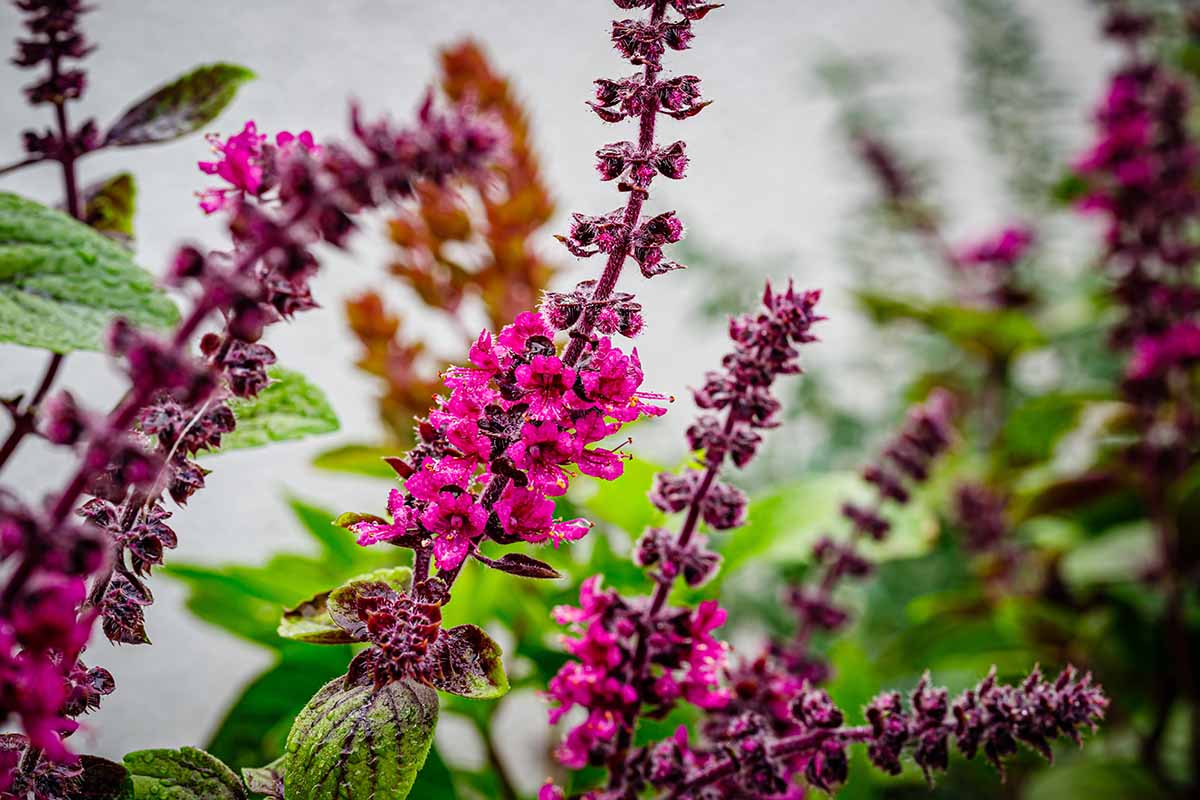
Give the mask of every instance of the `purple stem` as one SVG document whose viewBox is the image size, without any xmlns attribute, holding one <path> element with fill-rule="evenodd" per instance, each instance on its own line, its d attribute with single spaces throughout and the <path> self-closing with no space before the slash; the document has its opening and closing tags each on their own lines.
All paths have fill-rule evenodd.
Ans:
<svg viewBox="0 0 1200 800">
<path fill-rule="evenodd" d="M 623 218 L 625 233 L 610 254 L 604 270 L 592 295 L 592 301 L 606 300 L 614 290 L 630 250 L 630 238 L 639 219 L 646 196 L 644 192 L 632 191 L 629 195 Z M 599 310 L 593 301 L 585 310 L 577 329 L 572 331 L 572 338 L 565 353 L 564 360 L 569 367 L 579 359 L 594 327 Z M 659 107 L 656 97 L 648 101 L 639 119 L 639 148 L 645 153 L 653 147 L 656 122 Z M 645 86 L 651 86 L 662 67 L 653 61 L 648 60 L 645 67 Z M 659 23 L 665 15 L 667 0 L 655 0 L 650 22 Z"/>
</svg>

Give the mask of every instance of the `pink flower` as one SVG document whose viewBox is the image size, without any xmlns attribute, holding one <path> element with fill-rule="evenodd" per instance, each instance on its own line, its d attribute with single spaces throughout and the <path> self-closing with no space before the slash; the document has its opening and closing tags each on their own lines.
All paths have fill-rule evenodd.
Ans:
<svg viewBox="0 0 1200 800">
<path fill-rule="evenodd" d="M 1022 259 L 1034 240 L 1033 231 L 1025 225 L 1007 227 L 997 235 L 965 249 L 957 258 L 962 263 L 971 265 L 990 264 L 1012 266 Z"/>
<path fill-rule="evenodd" d="M 587 621 L 599 616 L 612 605 L 615 599 L 614 594 L 610 591 L 606 592 L 599 589 L 602 579 L 600 575 L 593 575 L 582 582 L 580 590 L 580 607 L 566 606 L 557 606 L 552 612 L 555 620 L 560 624 L 569 624 Z"/>
<path fill-rule="evenodd" d="M 537 312 L 523 312 L 517 316 L 513 323 L 504 327 L 498 337 L 498 343 L 519 353 L 525 350 L 526 342 L 530 337 L 539 336 L 550 338 L 552 334 L 542 317 Z"/>
<path fill-rule="evenodd" d="M 198 166 L 205 174 L 219 176 L 233 188 L 208 189 L 201 193 L 200 207 L 208 214 L 224 209 L 231 201 L 231 196 L 240 197 L 242 193 L 257 194 L 262 186 L 263 176 L 263 145 L 267 136 L 258 133 L 254 121 L 248 121 L 241 132 L 222 141 L 217 135 L 210 134 L 207 139 L 214 153 L 221 157 L 216 161 L 198 162 Z"/>
<path fill-rule="evenodd" d="M 510 485 L 494 508 L 505 532 L 531 542 L 543 542 L 550 534 L 553 523 L 554 503 L 533 490 L 523 489 Z"/>
<path fill-rule="evenodd" d="M 207 189 L 199 193 L 201 209 L 207 214 L 222 210 L 244 194 L 257 195 L 269 189 L 269 174 L 274 168 L 269 163 L 280 153 L 285 154 L 297 148 L 313 154 L 319 153 L 321 148 L 315 144 L 312 134 L 306 130 L 298 135 L 286 131 L 276 134 L 274 153 L 266 142 L 267 136 L 258 132 L 254 121 L 248 121 L 241 132 L 222 140 L 213 133 L 206 137 L 214 153 L 220 156 L 218 160 L 197 162 L 201 172 L 222 178 L 230 186 Z"/>
<path fill-rule="evenodd" d="M 576 374 L 574 370 L 568 367 L 557 357 L 538 355 L 533 358 L 529 364 L 519 366 L 515 372 L 517 385 L 525 394 L 525 400 L 529 406 L 529 413 L 531 417 L 544 420 L 556 420 L 565 416 L 565 399 L 575 382 Z"/>
<path fill-rule="evenodd" d="M 355 523 L 348 528 L 358 535 L 357 544 L 366 546 L 393 539 L 405 535 L 408 529 L 415 523 L 414 512 L 405 505 L 405 497 L 398 489 L 392 488 L 389 493 L 387 505 L 388 512 L 393 518 L 392 523 L 384 523 L 365 521 Z"/>
<path fill-rule="evenodd" d="M 488 517 L 488 511 L 468 492 L 440 491 L 421 516 L 421 524 L 436 536 L 433 548 L 438 567 L 442 569 L 456 569 L 469 553 L 472 541 L 482 533 Z"/>
<path fill-rule="evenodd" d="M 563 467 L 573 461 L 576 453 L 572 436 L 553 421 L 536 421 L 525 424 L 521 430 L 521 438 L 507 449 L 507 454 L 515 466 L 528 474 L 531 487 L 545 494 L 556 496 L 564 494 L 569 484 L 568 476 Z"/>
<path fill-rule="evenodd" d="M 1134 380 L 1143 380 L 1161 375 L 1176 366 L 1187 365 L 1200 359 L 1200 326 L 1192 322 L 1181 322 L 1158 336 L 1144 336 L 1135 341 L 1132 357 L 1127 367 L 1127 376 Z"/>
</svg>

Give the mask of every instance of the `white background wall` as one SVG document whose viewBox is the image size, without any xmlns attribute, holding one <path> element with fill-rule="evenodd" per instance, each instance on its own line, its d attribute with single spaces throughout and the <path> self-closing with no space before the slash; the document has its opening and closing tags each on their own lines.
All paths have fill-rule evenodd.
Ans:
<svg viewBox="0 0 1200 800">
<path fill-rule="evenodd" d="M 655 190 L 653 208 L 676 207 L 691 230 L 750 265 L 772 252 L 795 253 L 794 272 L 800 284 L 825 286 L 830 316 L 816 360 L 834 364 L 853 348 L 870 346 L 848 312 L 836 239 L 863 188 L 836 136 L 833 104 L 812 79 L 813 63 L 832 54 L 882 53 L 896 68 L 889 80 L 904 108 L 906 129 L 923 152 L 937 157 L 961 234 L 972 235 L 1000 222 L 1000 184 L 967 144 L 977 129 L 960 110 L 957 31 L 939 0 L 733 0 L 699 26 L 693 51 L 668 56 L 670 69 L 700 74 L 714 106 L 692 121 L 666 124 L 661 135 L 686 138 L 693 164 L 687 181 Z M 96 0 L 99 9 L 85 18 L 90 37 L 101 47 L 88 61 L 92 84 L 74 115 L 95 114 L 104 124 L 143 92 L 199 63 L 224 60 L 245 64 L 259 73 L 217 125 L 229 133 L 252 117 L 263 131 L 310 128 L 320 137 L 344 132 L 346 100 L 357 96 L 368 111 L 407 116 L 435 72 L 434 48 L 468 35 L 481 39 L 501 69 L 518 77 L 560 211 L 604 212 L 620 203 L 612 187 L 595 180 L 591 156 L 597 146 L 630 135 L 626 129 L 603 125 L 583 107 L 593 78 L 629 72 L 608 44 L 607 27 L 616 9 L 602 0 L 344 0 L 334 3 L 311 0 Z M 367 285 L 382 285 L 386 248 L 364 236 L 350 255 L 330 258 L 313 291 L 326 308 L 271 332 L 282 363 L 305 372 L 327 390 L 345 426 L 338 437 L 222 456 L 205 489 L 175 521 L 182 543 L 172 557 L 182 560 L 254 560 L 301 541 L 280 498 L 286 490 L 340 509 L 383 507 L 379 485 L 321 474 L 306 466 L 311 455 L 335 442 L 369 438 L 376 432 L 372 383 L 351 366 L 357 350 L 342 321 L 340 299 Z M 267 664 L 268 656 L 192 620 L 183 609 L 180 587 L 158 578 L 148 628 L 156 646 L 115 648 L 100 639 L 86 660 L 111 667 L 120 687 L 80 735 L 79 747 L 113 757 L 134 748 L 201 743 L 243 682 Z M 204 183 L 194 164 L 207 153 L 198 135 L 169 145 L 99 154 L 83 164 L 85 182 L 128 167 L 140 182 L 137 222 L 139 261 L 155 272 L 181 238 L 221 245 L 216 224 L 198 213 L 192 193 Z M 699 274 L 675 273 L 650 284 L 628 274 L 624 287 L 638 291 L 647 307 L 648 333 L 639 344 L 651 387 L 680 396 L 715 355 L 722 332 L 691 328 L 682 315 L 703 289 Z M 1087 108 L 1101 81 L 1101 54 L 1084 0 L 1027 1 L 1059 83 L 1069 91 L 1067 139 L 1080 142 Z M 6 62 L 0 66 L 0 164 L 20 158 L 20 129 L 50 124 L 46 112 L 27 109 L 17 91 L 30 77 Z M 3 477 L 29 499 L 51 489 L 69 465 L 63 454 L 33 441 Z M 101 355 L 71 355 L 63 383 L 96 407 L 110 405 L 121 385 Z M 0 344 L 0 393 L 9 394 L 34 385 L 45 361 L 42 353 Z M 642 450 L 677 459 L 690 408 L 683 402 L 657 429 L 640 434 Z M 56 203 L 60 176 L 47 165 L 0 179 L 0 189 Z M 0 40 L 10 41 L 18 31 L 16 11 L 0 4 Z M 569 274 L 571 284 L 596 265 L 583 262 Z"/>
</svg>

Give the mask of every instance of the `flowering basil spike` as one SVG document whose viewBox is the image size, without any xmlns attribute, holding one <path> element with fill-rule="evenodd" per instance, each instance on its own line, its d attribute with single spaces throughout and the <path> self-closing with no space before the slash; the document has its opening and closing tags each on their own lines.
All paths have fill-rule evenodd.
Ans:
<svg viewBox="0 0 1200 800">
<path fill-rule="evenodd" d="M 0 489 L 0 557 L 8 580 L 0 597 L 0 723 L 17 716 L 24 733 L 13 746 L 0 749 L 0 782 L 15 784 L 21 797 L 53 777 L 74 792 L 78 772 L 62 740 L 79 726 L 74 718 L 95 707 L 113 687 L 109 673 L 84 668 L 78 658 L 97 618 L 110 641 L 148 644 L 145 609 L 154 599 L 144 580 L 177 542 L 165 496 L 181 506 L 204 485 L 207 472 L 194 460 L 200 452 L 216 448 L 236 424 L 228 399 L 254 397 L 267 386 L 274 353 L 260 341 L 265 327 L 315 307 L 309 284 L 319 266 L 313 247 L 320 241 L 344 248 L 358 213 L 413 196 L 416 184 L 483 170 L 503 144 L 493 125 L 465 105 L 444 112 L 427 103 L 407 129 L 385 121 L 368 122 L 354 109 L 351 141 L 316 144 L 310 134 L 265 136 L 251 122 L 235 137 L 211 139 L 218 157 L 201 165 L 204 172 L 224 182 L 201 196 L 206 212 L 221 211 L 232 242 L 229 252 L 204 252 L 193 246 L 181 246 L 167 271 L 168 283 L 191 293 L 192 305 L 172 334 L 162 339 L 119 319 L 108 332 L 108 350 L 119 359 L 130 384 L 121 401 L 107 416 L 85 409 L 69 395 L 47 398 L 42 426 L 49 441 L 79 450 L 79 463 L 64 485 L 43 503 L 29 508 Z M 76 23 L 86 7 L 74 0 L 19 0 L 30 37 L 19 41 L 18 64 L 49 67 L 50 76 L 29 88 L 30 101 L 58 106 L 83 92 L 84 74 L 65 65 L 91 49 Z M 76 132 L 26 138 L 31 156 L 70 160 L 97 145 L 95 127 L 89 123 Z M 212 317 L 218 320 L 192 350 L 192 341 Z M 377 665 L 380 675 L 397 669 L 398 657 Z M 419 614 L 412 614 L 405 630 L 421 629 Z M 474 526 L 484 525 L 486 516 L 467 514 Z M 315 637 L 339 635 L 309 630 Z"/>
<path fill-rule="evenodd" d="M 653 746 L 631 747 L 633 732 L 642 716 L 660 716 L 682 701 L 715 714 L 733 699 L 723 682 L 728 646 L 712 633 L 724 623 L 727 614 L 713 601 L 702 602 L 696 609 L 666 607 L 666 597 L 679 576 L 690 586 L 700 586 L 716 572 L 720 560 L 696 529 L 701 520 L 714 530 L 726 530 L 745 523 L 746 495 L 717 477 L 727 460 L 740 468 L 751 462 L 761 443 L 760 430 L 775 426 L 779 404 L 770 389 L 778 376 L 799 374 L 798 346 L 815 340 L 810 327 L 822 319 L 815 311 L 819 292 L 798 292 L 790 285 L 781 293 L 766 287 L 760 311 L 730 320 L 732 351 L 722 359 L 723 370 L 710 373 L 694 398 L 703 412 L 686 436 L 696 455 L 696 466 L 677 476 L 665 472 L 657 476 L 649 500 L 666 513 L 688 512 L 678 536 L 658 527 L 647 530 L 637 544 L 634 557 L 657 585 L 653 597 L 627 598 L 601 586 L 600 575 L 587 579 L 581 590 L 579 607 L 556 608 L 555 619 L 570 626 L 574 636 L 563 639 L 572 657 L 549 684 L 550 722 L 556 722 L 579 706 L 587 715 L 568 731 L 556 754 L 563 765 L 576 770 L 590 764 L 607 764 L 611 772 L 609 785 L 619 796 L 644 785 L 667 786 L 686 772 L 686 764 L 665 772 L 667 753 L 691 753 L 678 736 Z"/>
</svg>

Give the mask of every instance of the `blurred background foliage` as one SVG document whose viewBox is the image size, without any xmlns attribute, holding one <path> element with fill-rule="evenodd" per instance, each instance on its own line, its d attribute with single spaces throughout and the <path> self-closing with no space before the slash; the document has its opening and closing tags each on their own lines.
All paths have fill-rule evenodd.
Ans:
<svg viewBox="0 0 1200 800">
<path fill-rule="evenodd" d="M 888 106 L 885 66 L 867 57 L 826 61 L 817 73 L 840 107 L 838 133 L 862 168 L 863 207 L 846 225 L 844 255 L 865 320 L 879 329 L 868 351 L 845 356 L 885 401 L 870 415 L 843 407 L 819 368 L 797 383 L 785 428 L 770 439 L 772 451 L 743 481 L 753 498 L 747 527 L 712 539 L 725 560 L 719 579 L 699 591 L 730 609 L 726 638 L 750 651 L 765 634 L 786 635 L 793 616 L 780 600 L 786 583 L 804 578 L 812 542 L 833 525 L 841 501 L 863 488 L 853 471 L 896 423 L 905 407 L 940 385 L 961 399 L 960 442 L 921 496 L 895 520 L 895 535 L 874 553 L 880 567 L 872 580 L 846 590 L 859 616 L 850 632 L 824 644 L 835 669 L 829 692 L 842 708 L 858 708 L 880 690 L 914 685 L 924 670 L 956 692 L 995 666 L 1009 680 L 1039 661 L 1053 670 L 1069 662 L 1093 671 L 1113 699 L 1108 722 L 1082 752 L 1062 747 L 1053 769 L 1031 756 L 1015 760 L 1003 784 L 984 763 L 955 762 L 931 796 L 1037 800 L 1165 797 L 1189 779 L 1194 707 L 1183 693 L 1164 703 L 1157 677 L 1173 670 L 1163 631 L 1163 598 L 1145 578 L 1154 550 L 1144 507 L 1120 468 L 1118 451 L 1131 435 L 1115 387 L 1122 366 L 1104 343 L 1113 318 L 1093 241 L 1071 259 L 1071 201 L 1080 194 L 1056 120 L 1064 107 L 1031 22 L 1012 0 L 954 0 L 946 9 L 960 33 L 962 103 L 978 123 L 979 158 L 994 166 L 1007 191 L 996 199 L 996 225 L 1018 220 L 1034 229 L 1037 245 L 1018 265 L 1017 279 L 1030 298 L 1015 308 L 995 307 L 965 299 L 948 237 L 955 211 L 939 201 L 935 153 L 923 153 Z M 496 328 L 533 303 L 557 270 L 530 245 L 553 211 L 520 101 L 478 48 L 468 43 L 443 52 L 441 90 L 496 110 L 510 129 L 517 156 L 484 183 L 422 194 L 417 208 L 391 224 L 398 251 L 390 272 L 462 333 L 461 343 L 438 348 L 404 333 L 400 318 L 373 292 L 347 302 L 348 321 L 363 343 L 362 368 L 380 377 L 381 440 L 325 453 L 316 464 L 335 471 L 390 478 L 378 457 L 410 441 L 412 417 L 427 410 L 443 363 L 463 356 L 477 315 Z M 445 694 L 443 730 L 412 798 L 528 797 L 551 770 L 554 739 L 531 692 L 543 687 L 563 662 L 550 609 L 575 599 L 579 582 L 597 572 L 618 589 L 645 591 L 642 573 L 627 559 L 632 540 L 662 517 L 644 498 L 657 466 L 636 458 L 614 484 L 584 482 L 562 502 L 562 517 L 586 516 L 599 526 L 582 544 L 538 553 L 566 577 L 560 581 L 523 581 L 481 568 L 467 569 L 446 612 L 448 625 L 474 621 L 503 643 L 514 693 L 500 703 L 465 702 Z M 292 717 L 317 687 L 345 670 L 350 648 L 310 648 L 275 636 L 280 607 L 402 557 L 400 550 L 359 547 L 331 522 L 341 510 L 292 500 L 297 528 L 313 540 L 304 553 L 280 553 L 263 565 L 175 565 L 167 570 L 190 589 L 189 609 L 202 619 L 273 653 L 274 664 L 248 684 L 213 735 L 207 749 L 235 767 L 262 765 L 279 754 Z M 699 313 L 716 320 L 749 304 L 748 288 L 788 269 L 786 257 L 750 266 L 694 238 L 679 256 L 706 289 Z M 1000 546 L 974 545 L 954 513 L 956 491 L 969 480 L 1006 501 Z M 1143 1 L 1163 18 L 1158 42 L 1173 64 L 1200 82 L 1200 40 L 1189 34 L 1181 3 Z M 895 779 L 852 767 L 845 798 L 931 797 L 916 768 Z M 1193 542 L 1200 517 L 1200 469 L 1170 488 L 1171 513 Z M 1186 597 L 1187 647 L 1200 654 L 1200 603 L 1194 586 Z M 688 719 L 674 716 L 655 726 L 659 734 Z M 512 740 L 529 752 L 514 764 Z"/>
</svg>

